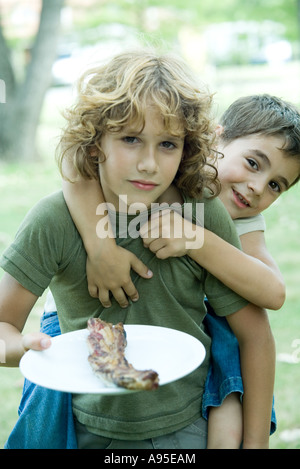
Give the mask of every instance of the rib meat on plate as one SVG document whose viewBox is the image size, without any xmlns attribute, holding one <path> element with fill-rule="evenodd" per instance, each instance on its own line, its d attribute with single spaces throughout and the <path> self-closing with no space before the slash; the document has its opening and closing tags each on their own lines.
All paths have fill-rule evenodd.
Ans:
<svg viewBox="0 0 300 469">
<path fill-rule="evenodd" d="M 99 318 L 89 318 L 87 325 L 89 333 L 87 342 L 90 354 L 88 360 L 95 374 L 106 381 L 113 383 L 118 386 L 131 390 L 153 390 L 157 388 L 159 383 L 159 378 L 157 373 L 152 370 L 136 370 L 127 360 L 125 356 L 125 350 L 127 343 L 125 330 L 123 324 L 119 323 L 115 325 L 104 321 Z"/>
</svg>

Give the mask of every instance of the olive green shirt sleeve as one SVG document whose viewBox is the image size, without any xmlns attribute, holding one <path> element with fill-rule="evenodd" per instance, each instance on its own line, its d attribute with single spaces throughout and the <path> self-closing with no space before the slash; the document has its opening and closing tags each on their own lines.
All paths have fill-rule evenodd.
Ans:
<svg viewBox="0 0 300 469">
<path fill-rule="evenodd" d="M 66 208 L 62 193 L 58 192 L 55 196 L 52 195 L 44 198 L 33 207 L 28 213 L 19 228 L 12 244 L 5 250 L 0 259 L 0 265 L 5 271 L 11 275 L 23 286 L 37 296 L 41 296 L 50 283 L 54 275 L 63 267 L 62 263 L 67 264 L 72 255 L 72 231 L 74 232 L 75 228 L 71 221 L 64 217 L 64 223 L 58 222 L 61 216 L 61 212 L 65 212 Z M 65 250 L 65 231 L 68 230 L 69 246 Z"/>
</svg>

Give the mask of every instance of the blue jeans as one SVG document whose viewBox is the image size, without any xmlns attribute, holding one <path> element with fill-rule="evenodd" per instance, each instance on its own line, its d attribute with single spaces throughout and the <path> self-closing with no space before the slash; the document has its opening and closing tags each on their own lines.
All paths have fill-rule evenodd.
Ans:
<svg viewBox="0 0 300 469">
<path fill-rule="evenodd" d="M 226 318 L 220 317 L 215 314 L 208 302 L 206 302 L 208 313 L 205 318 L 204 323 L 208 333 L 212 340 L 211 347 L 211 362 L 206 381 L 202 404 L 202 415 L 207 420 L 209 407 L 219 407 L 227 395 L 234 392 L 238 392 L 242 398 L 244 390 L 241 373 L 238 342 L 229 325 Z M 274 433 L 277 425 L 273 398 L 273 404 L 270 430 L 270 434 Z"/>
<path fill-rule="evenodd" d="M 72 395 L 70 394 L 51 390 L 37 385 L 25 379 L 24 384 L 22 397 L 19 408 L 19 418 L 4 447 L 6 449 L 77 449 L 77 443 L 72 408 Z M 41 331 L 53 337 L 61 333 L 56 311 L 52 313 L 44 313 L 41 319 Z"/>
</svg>

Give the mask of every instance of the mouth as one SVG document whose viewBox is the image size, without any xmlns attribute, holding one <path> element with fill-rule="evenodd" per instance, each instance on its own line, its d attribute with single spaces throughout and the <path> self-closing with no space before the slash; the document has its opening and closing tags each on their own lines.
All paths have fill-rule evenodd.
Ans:
<svg viewBox="0 0 300 469">
<path fill-rule="evenodd" d="M 250 207 L 250 205 L 249 201 L 238 192 L 236 190 L 232 189 L 234 197 L 235 202 L 238 206 L 242 208 L 249 207 Z"/>
<path fill-rule="evenodd" d="M 139 180 L 130 180 L 129 182 L 135 187 L 138 189 L 146 191 L 150 191 L 156 188 L 158 184 L 155 183 L 151 181 Z"/>
</svg>

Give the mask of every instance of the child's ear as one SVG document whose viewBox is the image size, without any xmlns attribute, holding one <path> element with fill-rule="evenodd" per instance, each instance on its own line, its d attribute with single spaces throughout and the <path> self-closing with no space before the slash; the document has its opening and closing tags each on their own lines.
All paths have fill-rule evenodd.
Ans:
<svg viewBox="0 0 300 469">
<path fill-rule="evenodd" d="M 89 151 L 91 157 L 97 157 L 99 153 L 99 152 L 96 146 L 94 146 L 90 149 L 90 153 Z"/>
<path fill-rule="evenodd" d="M 224 130 L 224 127 L 222 125 L 218 124 L 216 127 L 215 132 L 218 137 L 219 137 L 223 134 Z"/>
</svg>

